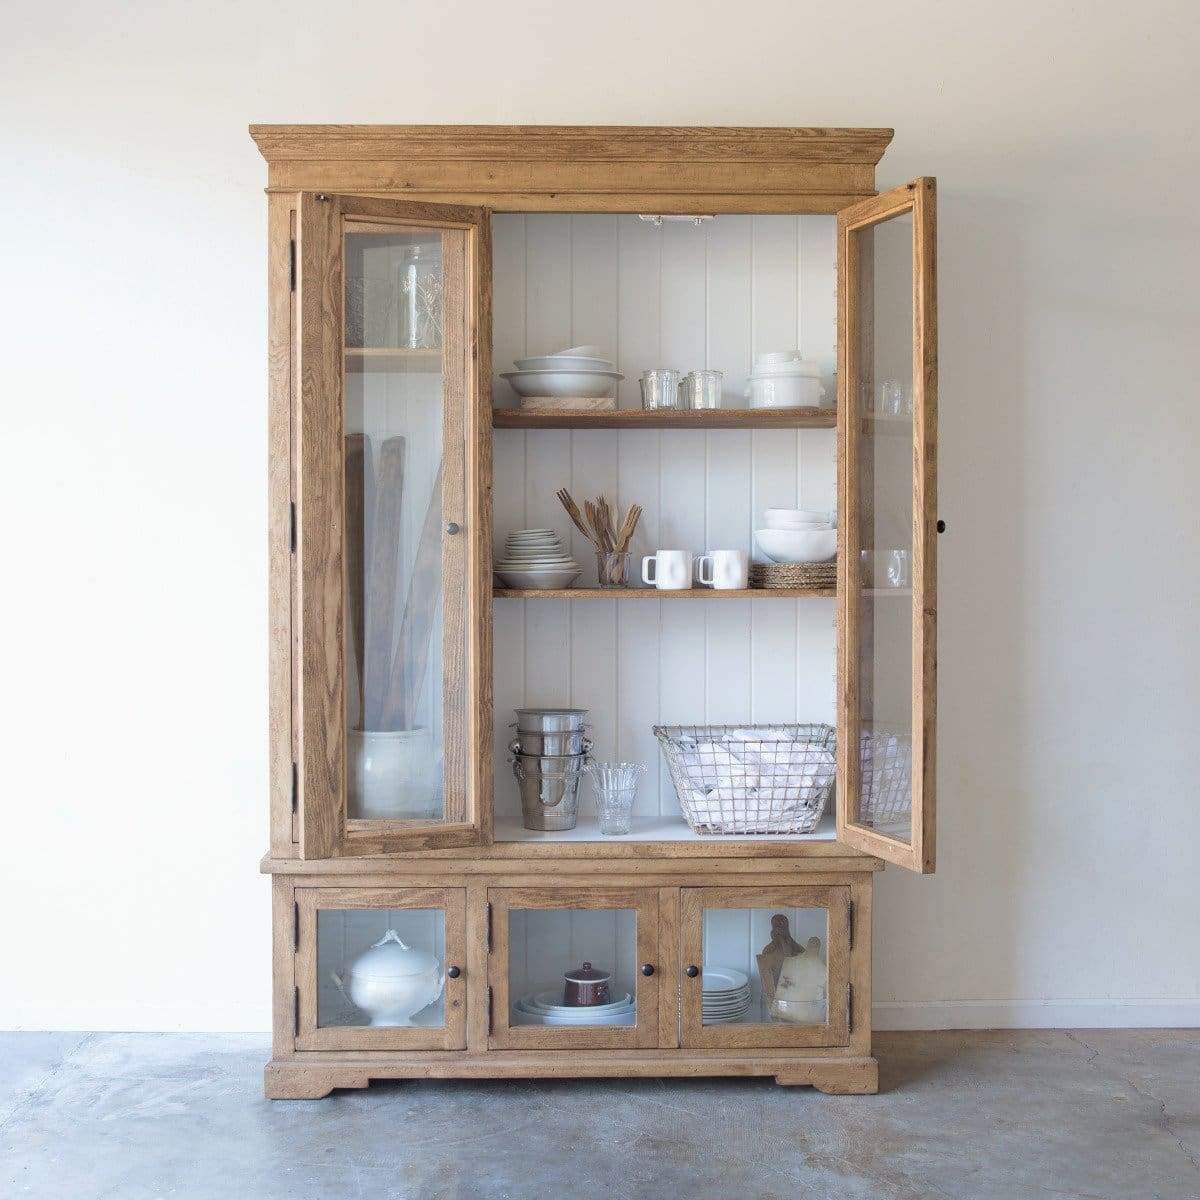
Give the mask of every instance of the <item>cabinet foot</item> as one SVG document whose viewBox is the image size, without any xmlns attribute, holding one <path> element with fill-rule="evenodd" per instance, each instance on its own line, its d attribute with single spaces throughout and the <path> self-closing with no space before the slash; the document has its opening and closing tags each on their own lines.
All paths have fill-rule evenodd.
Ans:
<svg viewBox="0 0 1200 1200">
<path fill-rule="evenodd" d="M 336 1088 L 367 1088 L 370 1076 L 357 1071 L 317 1066 L 293 1065 L 285 1063 L 271 1062 L 264 1070 L 264 1094 L 267 1099 L 315 1100 L 325 1098 Z"/>
<path fill-rule="evenodd" d="M 874 1057 L 831 1062 L 827 1060 L 821 1063 L 799 1064 L 776 1074 L 776 1084 L 782 1086 L 812 1086 L 823 1093 L 831 1095 L 852 1095 L 875 1094 L 878 1090 L 878 1065 Z"/>
</svg>

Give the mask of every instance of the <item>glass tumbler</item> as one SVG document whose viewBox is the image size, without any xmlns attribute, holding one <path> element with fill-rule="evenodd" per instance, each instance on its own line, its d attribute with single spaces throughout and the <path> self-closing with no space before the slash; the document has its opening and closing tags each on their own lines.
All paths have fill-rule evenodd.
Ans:
<svg viewBox="0 0 1200 1200">
<path fill-rule="evenodd" d="M 645 763 L 614 763 L 593 761 L 585 768 L 591 776 L 596 795 L 598 817 L 601 834 L 605 836 L 618 836 L 630 833 L 632 822 L 631 815 L 639 778 L 646 773 L 647 767 Z"/>
<path fill-rule="evenodd" d="M 682 381 L 681 390 L 683 407 L 693 409 L 717 409 L 721 407 L 724 372 L 717 370 L 698 370 L 689 373 Z"/>
<path fill-rule="evenodd" d="M 643 372 L 640 378 L 643 410 L 674 409 L 679 408 L 679 389 L 680 375 L 678 371 L 673 369 L 653 369 Z"/>
<path fill-rule="evenodd" d="M 628 577 L 629 553 L 597 552 L 596 556 L 597 560 L 598 585 L 601 589 L 612 588 L 625 588 L 629 586 Z"/>
</svg>

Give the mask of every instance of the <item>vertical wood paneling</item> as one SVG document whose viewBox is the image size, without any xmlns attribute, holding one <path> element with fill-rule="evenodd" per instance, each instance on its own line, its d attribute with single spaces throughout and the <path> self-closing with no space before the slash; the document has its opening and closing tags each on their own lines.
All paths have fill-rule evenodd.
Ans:
<svg viewBox="0 0 1200 1200">
<path fill-rule="evenodd" d="M 834 221 L 823 217 L 722 217 L 703 226 L 652 226 L 632 216 L 533 214 L 495 217 L 495 370 L 510 370 L 513 358 L 586 342 L 601 345 L 626 376 L 617 393 L 621 407 L 640 406 L 638 376 L 650 366 L 713 367 L 726 371 L 726 403 L 738 405 L 754 353 L 798 348 L 828 364 L 830 388 L 834 358 Z M 650 769 L 635 809 L 641 815 L 679 812 L 652 728 L 655 723 L 833 719 L 833 602 L 764 600 L 683 604 L 529 601 L 498 601 L 495 641 L 498 815 L 518 815 L 518 795 L 504 756 L 512 707 L 519 703 L 579 703 L 591 708 L 597 756 L 648 762 Z M 499 431 L 495 441 L 495 529 L 498 542 L 515 527 L 555 527 L 569 541 L 589 583 L 596 575 L 588 545 L 571 527 L 553 492 L 565 484 L 578 496 L 602 492 L 645 509 L 630 573 L 640 574 L 640 556 L 659 548 L 749 548 L 763 508 L 777 506 L 833 507 L 834 445 L 832 432 L 642 431 Z M 497 403 L 514 403 L 510 388 L 496 383 Z M 591 784 L 584 784 L 584 809 L 592 810 Z"/>
</svg>

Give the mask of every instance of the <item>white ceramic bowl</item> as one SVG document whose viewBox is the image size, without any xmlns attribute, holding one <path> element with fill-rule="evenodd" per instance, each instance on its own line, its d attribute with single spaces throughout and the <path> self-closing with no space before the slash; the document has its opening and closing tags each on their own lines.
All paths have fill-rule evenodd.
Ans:
<svg viewBox="0 0 1200 1200">
<path fill-rule="evenodd" d="M 519 396 L 609 397 L 615 395 L 616 384 L 625 377 L 616 371 L 585 371 L 535 370 L 500 373 Z"/>
<path fill-rule="evenodd" d="M 518 359 L 513 362 L 519 372 L 542 370 L 598 372 L 611 372 L 615 369 L 612 361 L 600 358 L 559 354 Z"/>
<path fill-rule="evenodd" d="M 763 515 L 766 527 L 776 529 L 831 528 L 830 514 L 822 511 L 778 508 L 767 508 Z"/>
<path fill-rule="evenodd" d="M 507 586 L 514 588 L 543 589 L 553 589 L 566 588 L 578 578 L 581 569 L 576 565 L 557 569 L 534 571 L 518 568 L 496 568 L 497 573 Z"/>
<path fill-rule="evenodd" d="M 832 560 L 836 556 L 837 542 L 837 531 L 832 529 L 808 530 L 759 529 L 755 531 L 755 539 L 760 549 L 775 562 L 790 564 L 824 562 Z"/>
</svg>

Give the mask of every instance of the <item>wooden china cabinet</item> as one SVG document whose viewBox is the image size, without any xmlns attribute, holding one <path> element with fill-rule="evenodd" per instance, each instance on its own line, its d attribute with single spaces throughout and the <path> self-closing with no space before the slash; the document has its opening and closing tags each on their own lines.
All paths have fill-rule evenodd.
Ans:
<svg viewBox="0 0 1200 1200">
<path fill-rule="evenodd" d="M 761 1075 L 834 1093 L 873 1093 L 878 1079 L 871 1044 L 872 883 L 887 862 L 918 873 L 934 870 L 936 310 L 934 180 L 922 179 L 877 195 L 874 170 L 893 134 L 881 129 L 348 126 L 252 126 L 251 133 L 269 166 L 270 850 L 261 867 L 273 880 L 273 1056 L 265 1074 L 269 1098 L 313 1098 L 380 1078 Z M 837 728 L 836 787 L 822 826 L 805 836 L 699 836 L 683 822 L 650 728 L 659 723 L 823 720 Z M 761 507 L 799 502 L 838 511 L 837 587 L 833 590 L 605 592 L 553 494 L 564 486 L 646 507 L 635 548 L 749 546 Z M 512 707 L 522 704 L 588 707 L 598 758 L 642 760 L 649 768 L 630 836 L 602 837 L 585 798 L 576 829 L 557 834 L 523 830 L 506 753 Z M 617 411 L 557 416 L 522 412 L 498 374 L 514 357 L 600 343 L 623 374 Z M 781 912 L 799 937 L 818 936 L 826 964 L 822 1011 L 804 1022 L 773 1019 L 754 966 Z M 544 594 L 495 587 L 492 543 L 519 528 L 556 528 L 586 566 L 575 589 Z M 605 967 L 634 1004 L 628 1024 L 560 1025 L 523 1022 L 517 1000 L 553 991 L 583 959 Z M 405 1024 L 371 1022 L 348 975 L 367 950 L 407 945 L 435 997 Z M 826 363 L 826 406 L 782 411 L 737 407 L 753 353 L 798 348 Z M 727 373 L 723 408 L 643 413 L 636 377 L 650 366 L 718 367 Z M 753 1002 L 737 1019 L 709 1019 L 704 979 L 723 970 L 745 980 Z M 869 806 L 882 735 L 904 760 L 887 811 Z M 365 801 L 364 771 L 393 771 L 397 809 Z"/>
</svg>

